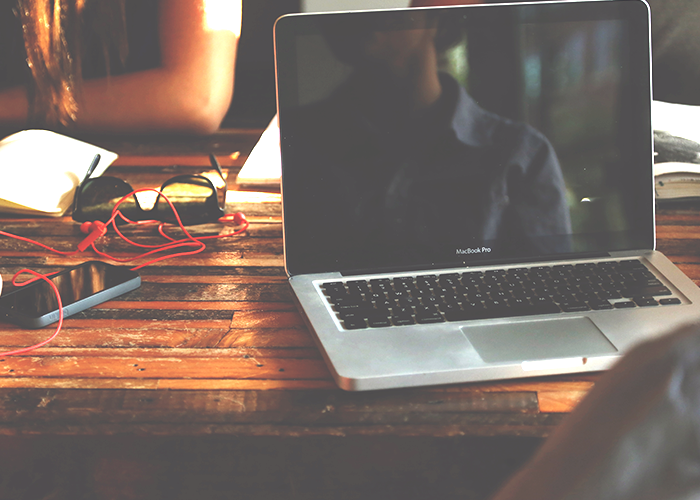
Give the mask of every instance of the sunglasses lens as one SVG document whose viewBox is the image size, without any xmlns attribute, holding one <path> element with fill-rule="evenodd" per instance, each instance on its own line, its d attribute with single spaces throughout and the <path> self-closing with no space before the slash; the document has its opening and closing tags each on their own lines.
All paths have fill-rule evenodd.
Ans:
<svg viewBox="0 0 700 500">
<path fill-rule="evenodd" d="M 133 191 L 130 185 L 120 179 L 109 177 L 99 177 L 92 179 L 88 179 L 82 186 L 79 192 L 79 202 L 76 210 L 73 215 L 73 219 L 81 222 L 98 220 L 105 222 L 111 217 L 113 208 L 119 200 Z M 135 198 L 131 196 L 119 205 L 119 210 L 127 217 L 137 220 L 142 211 Z"/>
<path fill-rule="evenodd" d="M 158 219 L 167 222 L 175 223 L 176 219 L 170 207 L 164 197 L 170 201 L 176 209 L 181 220 L 185 224 L 196 224 L 218 219 L 224 214 L 218 207 L 216 188 L 207 179 L 197 176 L 186 176 L 177 178 L 163 186 L 161 191 L 164 196 L 159 195 L 155 209 L 158 214 Z"/>
</svg>

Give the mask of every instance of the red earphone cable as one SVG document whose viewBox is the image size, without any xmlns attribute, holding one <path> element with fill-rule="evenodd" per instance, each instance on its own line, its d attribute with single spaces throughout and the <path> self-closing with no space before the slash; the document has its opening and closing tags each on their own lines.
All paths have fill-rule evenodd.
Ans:
<svg viewBox="0 0 700 500">
<path fill-rule="evenodd" d="M 62 327 L 64 314 L 60 294 L 56 286 L 48 277 L 49 275 L 44 275 L 28 269 L 24 269 L 15 274 L 12 280 L 13 285 L 18 286 L 24 286 L 38 279 L 42 279 L 50 285 L 56 296 L 59 314 L 58 324 L 53 334 L 45 340 L 37 344 L 15 350 L 3 352 L 0 352 L 0 357 L 21 354 L 34 350 L 47 344 L 53 340 L 59 333 Z M 26 273 L 31 274 L 35 276 L 35 278 L 21 283 L 17 283 L 16 280 L 19 276 Z"/>
<path fill-rule="evenodd" d="M 78 244 L 78 250 L 67 252 L 58 250 L 28 238 L 1 231 L 0 235 L 9 237 L 36 245 L 55 253 L 65 256 L 71 256 L 76 255 L 90 248 L 99 256 L 118 262 L 129 262 L 162 252 L 184 247 L 197 246 L 194 250 L 163 255 L 147 262 L 136 266 L 130 269 L 136 270 L 166 259 L 182 256 L 193 255 L 201 252 L 206 249 L 206 245 L 200 240 L 229 237 L 243 233 L 248 229 L 249 223 L 242 213 L 231 214 L 220 218 L 219 221 L 225 223 L 230 221 L 243 226 L 230 234 L 196 237 L 192 236 L 182 222 L 177 210 L 169 199 L 158 190 L 150 188 L 143 188 L 128 194 L 118 201 L 113 209 L 110 219 L 105 223 L 98 221 L 81 224 L 81 230 L 89 232 L 88 236 Z M 118 210 L 119 205 L 135 194 L 143 191 L 155 191 L 168 203 L 177 221 L 177 225 L 187 237 L 177 240 L 164 233 L 164 223 L 158 223 L 158 233 L 171 242 L 161 245 L 147 245 L 136 243 L 122 233 L 116 222 L 117 216 L 129 224 L 142 225 L 159 221 L 131 221 Z M 12 283 L 17 286 L 24 286 L 38 279 L 42 279 L 48 282 L 56 295 L 59 313 L 59 320 L 56 330 L 49 338 L 42 342 L 31 346 L 12 351 L 0 352 L 0 356 L 8 356 L 25 353 L 46 345 L 56 337 L 62 328 L 63 320 L 63 309 L 59 291 L 55 285 L 48 277 L 55 273 L 44 275 L 24 268 L 13 276 Z M 121 238 L 128 243 L 138 247 L 152 249 L 142 254 L 129 258 L 118 258 L 110 255 L 96 248 L 95 241 L 105 234 L 110 224 Z M 36 277 L 18 284 L 16 280 L 20 275 L 26 273 L 32 274 Z"/>
</svg>

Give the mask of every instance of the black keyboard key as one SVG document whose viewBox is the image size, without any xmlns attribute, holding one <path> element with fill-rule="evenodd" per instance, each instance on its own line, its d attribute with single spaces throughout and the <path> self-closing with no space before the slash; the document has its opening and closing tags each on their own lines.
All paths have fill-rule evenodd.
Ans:
<svg viewBox="0 0 700 500">
<path fill-rule="evenodd" d="M 545 314 L 549 314 L 560 313 L 561 311 L 558 305 L 552 302 L 542 302 L 542 303 L 530 305 L 520 306 L 514 307 L 514 312 L 513 316 L 524 316 Z"/>
<path fill-rule="evenodd" d="M 672 293 L 666 286 L 660 285 L 662 286 L 648 286 L 629 288 L 620 291 L 621 295 L 626 298 L 646 296 L 659 296 L 672 295 Z"/>
<path fill-rule="evenodd" d="M 433 305 L 418 305 L 416 306 L 415 307 L 415 312 L 417 315 L 426 314 L 432 313 L 438 311 L 437 306 Z"/>
<path fill-rule="evenodd" d="M 449 274 L 440 276 L 438 282 L 441 288 L 445 288 L 454 287 L 462 284 L 459 282 L 459 275 L 455 273 L 456 274 Z"/>
<path fill-rule="evenodd" d="M 612 304 L 606 300 L 601 300 L 597 301 L 589 301 L 588 306 L 593 310 L 609 310 L 614 308 Z"/>
<path fill-rule="evenodd" d="M 342 282 L 328 282 L 321 285 L 321 286 L 324 290 L 337 289 L 344 289 L 345 287 L 344 283 Z"/>
<path fill-rule="evenodd" d="M 629 308 L 633 308 L 637 306 L 636 305 L 635 302 L 631 301 L 626 301 L 624 302 L 618 302 L 614 303 L 614 308 L 619 309 Z"/>
<path fill-rule="evenodd" d="M 398 285 L 399 286 L 404 286 L 409 287 L 413 285 L 414 283 L 414 278 L 412 277 L 397 277 L 392 280 L 395 287 Z"/>
<path fill-rule="evenodd" d="M 481 304 L 475 305 L 468 304 L 464 309 L 454 309 L 445 311 L 444 316 L 447 321 L 462 321 L 478 319 L 484 319 L 488 317 L 486 310 Z"/>
<path fill-rule="evenodd" d="M 566 302 L 564 303 L 558 304 L 563 312 L 580 312 L 589 311 L 590 309 L 588 304 L 584 302 Z"/>
<path fill-rule="evenodd" d="M 348 318 L 343 320 L 343 324 L 344 328 L 350 330 L 367 328 L 367 324 L 364 318 Z"/>
<path fill-rule="evenodd" d="M 390 298 L 394 300 L 410 296 L 410 294 L 408 291 L 399 289 L 400 290 L 394 290 L 388 291 L 386 295 Z"/>
<path fill-rule="evenodd" d="M 391 318 L 394 325 L 397 326 L 402 326 L 414 324 L 415 322 L 411 316 L 401 316 L 397 317 L 395 316 Z"/>
<path fill-rule="evenodd" d="M 663 298 L 659 300 L 659 304 L 662 305 L 674 305 L 681 304 L 681 300 L 677 298 L 673 297 L 675 298 Z"/>
<path fill-rule="evenodd" d="M 380 292 L 372 292 L 365 294 L 365 296 L 364 296 L 367 301 L 371 301 L 382 300 L 387 298 L 387 294 Z"/>
<path fill-rule="evenodd" d="M 420 304 L 420 300 L 416 297 L 410 296 L 406 296 L 398 299 L 397 301 L 400 307 L 411 307 Z"/>
<path fill-rule="evenodd" d="M 437 311 L 423 311 L 419 313 L 417 311 L 415 319 L 417 323 L 422 324 L 428 324 L 444 322 L 444 319 L 441 313 Z"/>
<path fill-rule="evenodd" d="M 465 296 L 468 302 L 479 302 L 488 298 L 488 294 L 479 292 L 475 292 L 473 293 L 469 293 Z"/>
<path fill-rule="evenodd" d="M 369 326 L 375 328 L 393 326 L 388 316 L 377 314 L 372 314 L 367 318 L 367 322 Z"/>
<path fill-rule="evenodd" d="M 659 305 L 659 301 L 658 303 L 653 297 L 637 297 L 633 299 L 637 306 L 644 307 L 655 306 Z"/>
<path fill-rule="evenodd" d="M 427 306 L 437 306 L 443 303 L 444 303 L 441 297 L 432 295 L 426 295 L 421 298 L 422 305 Z"/>
<path fill-rule="evenodd" d="M 353 304 L 359 304 L 365 302 L 364 298 L 360 295 L 355 295 L 346 294 L 337 296 L 330 297 L 330 301 L 333 305 L 337 306 L 341 306 Z"/>
<path fill-rule="evenodd" d="M 445 312 L 453 310 L 460 310 L 461 308 L 460 304 L 456 302 L 446 302 L 438 305 L 438 309 L 443 312 Z"/>
<path fill-rule="evenodd" d="M 351 312 L 355 313 L 359 315 L 365 314 L 369 314 L 374 308 L 371 303 L 366 303 L 362 302 L 360 303 L 351 303 L 339 305 L 334 305 L 334 308 L 340 313 L 347 313 Z"/>
<path fill-rule="evenodd" d="M 411 307 L 396 307 L 392 309 L 392 315 L 395 316 L 412 316 L 414 312 L 413 308 Z"/>
</svg>

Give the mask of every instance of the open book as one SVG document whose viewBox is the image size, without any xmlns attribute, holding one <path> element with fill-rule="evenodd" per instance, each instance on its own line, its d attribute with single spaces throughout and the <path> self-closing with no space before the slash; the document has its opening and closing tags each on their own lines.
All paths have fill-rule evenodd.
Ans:
<svg viewBox="0 0 700 500">
<path fill-rule="evenodd" d="M 673 200 L 700 199 L 700 124 L 700 106 L 693 106 L 667 103 L 654 101 L 652 111 L 654 134 L 654 173 L 656 197 L 658 201 Z"/>
<path fill-rule="evenodd" d="M 657 200 L 677 200 L 700 199 L 700 164 L 695 164 L 675 162 L 667 162 L 654 165 L 655 190 Z"/>
<path fill-rule="evenodd" d="M 84 178 L 91 163 L 96 154 L 101 154 L 101 159 L 92 177 L 101 175 L 108 166 L 116 160 L 117 154 L 78 140 L 45 130 L 25 130 L 9 136 L 0 141 L 0 212 L 23 215 L 61 216 L 71 206 L 75 189 Z"/>
</svg>

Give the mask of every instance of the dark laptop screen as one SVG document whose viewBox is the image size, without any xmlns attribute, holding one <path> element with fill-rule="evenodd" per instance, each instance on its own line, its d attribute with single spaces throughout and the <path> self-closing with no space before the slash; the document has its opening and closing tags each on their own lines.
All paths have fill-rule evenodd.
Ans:
<svg viewBox="0 0 700 500">
<path fill-rule="evenodd" d="M 278 20 L 275 33 L 283 174 L 282 182 L 286 260 L 289 273 L 440 267 L 496 261 L 519 262 L 572 254 L 585 255 L 653 247 L 653 202 L 648 11 L 642 1 L 625 0 L 476 6 L 291 16 Z"/>
</svg>

